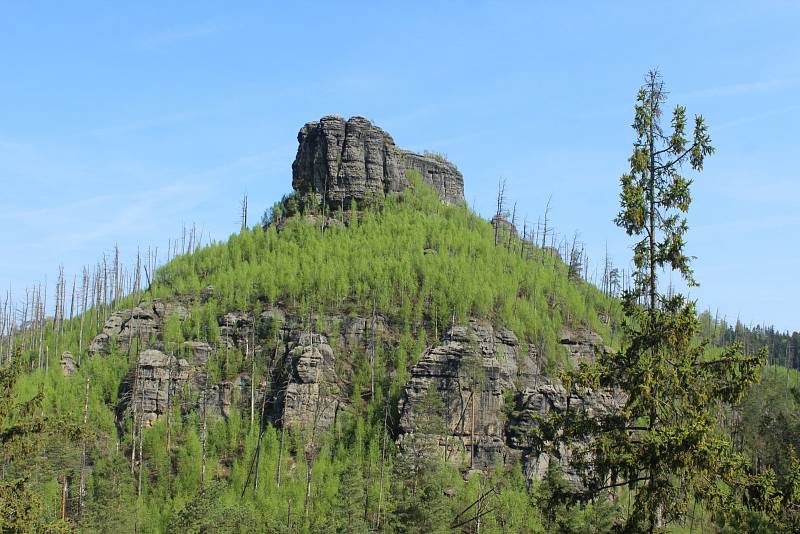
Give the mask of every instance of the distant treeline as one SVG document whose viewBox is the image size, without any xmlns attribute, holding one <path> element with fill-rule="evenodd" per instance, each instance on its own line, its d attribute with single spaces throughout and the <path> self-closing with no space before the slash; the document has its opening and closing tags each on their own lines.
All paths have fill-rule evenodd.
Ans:
<svg viewBox="0 0 800 534">
<path fill-rule="evenodd" d="M 757 352 L 763 348 L 767 348 L 769 356 L 769 364 L 782 366 L 793 369 L 800 369 L 800 332 L 796 331 L 790 333 L 786 331 L 781 332 L 771 325 L 745 325 L 738 319 L 732 324 L 707 310 L 699 315 L 703 337 L 716 346 L 723 347 L 736 342 L 740 343 L 745 353 L 752 354 Z"/>
</svg>

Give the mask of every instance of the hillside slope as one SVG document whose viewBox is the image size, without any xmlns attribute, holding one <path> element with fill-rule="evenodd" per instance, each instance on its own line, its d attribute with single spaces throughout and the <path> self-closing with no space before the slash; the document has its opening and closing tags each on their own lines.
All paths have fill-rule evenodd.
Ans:
<svg viewBox="0 0 800 534">
<path fill-rule="evenodd" d="M 354 507 L 366 526 L 407 528 L 446 524 L 493 480 L 506 480 L 496 499 L 529 499 L 523 473 L 531 480 L 544 476 L 549 458 L 540 457 L 528 431 L 533 415 L 564 404 L 566 394 L 553 379 L 557 370 L 611 343 L 616 304 L 588 283 L 569 280 L 566 266 L 555 253 L 542 251 L 505 233 L 496 240 L 493 227 L 461 205 L 444 204 L 435 191 L 409 172 L 409 188 L 353 211 L 325 214 L 307 202 L 301 215 L 284 202 L 281 222 L 245 230 L 227 240 L 178 257 L 158 270 L 149 289 L 65 323 L 59 343 L 65 370 L 39 371 L 22 378 L 16 392 L 22 398 L 43 384 L 48 413 L 81 424 L 84 400 L 93 436 L 79 443 L 48 444 L 46 470 L 36 475 L 47 518 L 57 516 L 61 479 L 44 473 L 61 473 L 74 482 L 85 472 L 86 492 L 74 491 L 67 501 L 67 516 L 88 529 L 137 526 L 140 531 L 165 531 L 205 519 L 223 525 L 261 524 L 277 531 L 299 524 L 314 531 Z M 538 521 L 535 507 L 524 513 L 510 508 L 487 515 L 482 528 L 509 528 L 513 521 Z M 438 504 L 427 517 L 419 503 L 433 499 Z M 22 474 L 28 468 L 10 463 L 8 469 Z M 483 474 L 462 479 L 471 469 Z M 78 453 L 86 442 L 86 461 Z"/>
</svg>

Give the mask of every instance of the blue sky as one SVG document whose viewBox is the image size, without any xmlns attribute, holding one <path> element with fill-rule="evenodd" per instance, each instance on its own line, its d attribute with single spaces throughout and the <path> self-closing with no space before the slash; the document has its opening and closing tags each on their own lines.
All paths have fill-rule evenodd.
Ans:
<svg viewBox="0 0 800 534">
<path fill-rule="evenodd" d="M 238 202 L 248 192 L 251 221 L 289 189 L 298 128 L 325 114 L 364 115 L 391 133 L 400 147 L 443 152 L 464 172 L 467 201 L 485 216 L 491 212 L 498 177 L 506 178 L 509 198 L 535 223 L 552 194 L 551 215 L 560 234 L 578 233 L 598 263 L 606 247 L 619 265 L 629 262 L 630 242 L 611 221 L 617 210 L 618 178 L 625 169 L 634 134 L 630 127 L 635 93 L 649 67 L 659 67 L 671 92 L 669 105 L 682 104 L 706 117 L 717 151 L 695 183 L 688 241 L 700 286 L 691 295 L 729 319 L 799 330 L 800 186 L 797 169 L 800 72 L 800 5 L 795 2 L 374 2 L 188 3 L 3 3 L 0 9 L 0 285 L 16 292 L 46 278 L 51 284 L 61 263 L 69 276 L 119 245 L 127 261 L 138 247 L 165 246 L 188 223 L 216 239 L 225 239 L 238 226 Z"/>
</svg>

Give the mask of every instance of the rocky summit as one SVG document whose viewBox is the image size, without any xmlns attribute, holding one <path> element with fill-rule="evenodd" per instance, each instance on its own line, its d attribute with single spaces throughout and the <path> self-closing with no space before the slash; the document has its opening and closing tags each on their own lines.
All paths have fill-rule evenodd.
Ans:
<svg viewBox="0 0 800 534">
<path fill-rule="evenodd" d="M 390 193 L 402 191 L 410 185 L 409 170 L 418 172 L 423 182 L 430 184 L 446 203 L 456 204 L 464 202 L 464 187 L 462 175 L 455 166 L 440 155 L 428 153 L 421 155 L 398 148 L 389 134 L 363 117 L 356 116 L 347 120 L 337 116 L 325 116 L 318 121 L 310 122 L 303 126 L 298 135 L 299 148 L 292 167 L 293 175 L 292 187 L 301 194 L 316 193 L 331 208 L 348 208 L 352 202 L 372 198 L 381 198 Z"/>
</svg>

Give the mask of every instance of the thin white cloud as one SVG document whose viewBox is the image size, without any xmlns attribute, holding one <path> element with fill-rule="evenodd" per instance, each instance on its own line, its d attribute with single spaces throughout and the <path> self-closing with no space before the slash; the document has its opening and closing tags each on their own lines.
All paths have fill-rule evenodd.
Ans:
<svg viewBox="0 0 800 534">
<path fill-rule="evenodd" d="M 794 105 L 770 110 L 761 113 L 740 117 L 715 126 L 713 130 L 722 130 L 748 124 L 761 121 L 767 119 L 800 110 L 800 105 Z"/>
<path fill-rule="evenodd" d="M 12 152 L 17 153 L 22 152 L 29 149 L 29 146 L 24 144 L 0 138 L 0 151 Z"/>
<path fill-rule="evenodd" d="M 743 218 L 737 218 L 724 221 L 705 224 L 695 224 L 693 229 L 699 233 L 704 233 L 716 241 L 720 235 L 727 234 L 735 234 L 739 235 L 752 234 L 758 234 L 767 230 L 782 231 L 796 227 L 800 229 L 800 215 L 792 214 L 777 214 L 769 216 L 763 216 Z"/>
<path fill-rule="evenodd" d="M 142 39 L 141 44 L 145 49 L 156 49 L 180 42 L 197 39 L 218 33 L 222 30 L 222 26 L 216 21 L 209 20 L 191 25 L 176 27 L 147 35 Z"/>
<path fill-rule="evenodd" d="M 97 136 L 104 136 L 140 132 L 155 128 L 180 124 L 199 118 L 203 115 L 198 111 L 184 112 L 165 115 L 133 121 L 116 125 L 112 125 L 89 130 L 87 134 Z"/>
<path fill-rule="evenodd" d="M 712 98 L 736 96 L 768 92 L 788 88 L 796 84 L 796 80 L 776 79 L 760 80 L 707 88 L 687 93 L 685 96 L 689 98 Z"/>
</svg>

